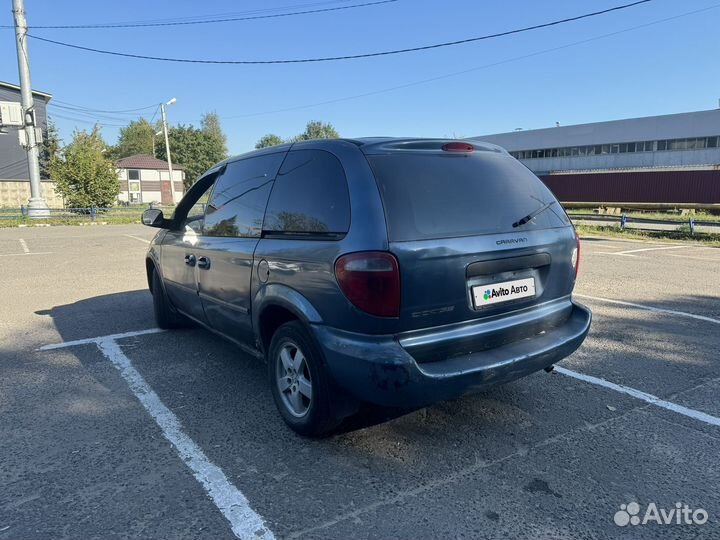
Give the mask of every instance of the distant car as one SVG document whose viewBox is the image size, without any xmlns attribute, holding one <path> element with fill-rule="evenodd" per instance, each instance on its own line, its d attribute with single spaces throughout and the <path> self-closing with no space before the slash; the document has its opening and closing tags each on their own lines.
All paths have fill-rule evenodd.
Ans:
<svg viewBox="0 0 720 540">
<path fill-rule="evenodd" d="M 589 331 L 591 312 L 571 299 L 578 268 L 579 240 L 562 207 L 539 179 L 504 150 L 491 144 L 450 140 L 378 138 L 351 140 L 319 140 L 276 146 L 228 159 L 206 172 L 178 204 L 172 219 L 165 219 L 160 209 L 147 209 L 142 222 L 162 229 L 152 241 L 147 256 L 147 276 L 158 326 L 171 329 L 193 320 L 267 360 L 270 389 L 284 422 L 301 435 L 319 435 L 331 431 L 363 401 L 386 406 L 417 407 L 504 383 L 553 365 L 577 349 Z"/>
</svg>

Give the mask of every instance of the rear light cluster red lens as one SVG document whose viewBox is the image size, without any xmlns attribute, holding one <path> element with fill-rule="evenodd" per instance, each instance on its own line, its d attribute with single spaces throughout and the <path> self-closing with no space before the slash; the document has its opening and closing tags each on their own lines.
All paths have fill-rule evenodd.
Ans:
<svg viewBox="0 0 720 540">
<path fill-rule="evenodd" d="M 474 147 L 472 144 L 463 142 L 451 142 L 442 146 L 442 151 L 453 152 L 474 152 Z"/>
<path fill-rule="evenodd" d="M 360 252 L 342 256 L 335 262 L 335 276 L 342 291 L 353 305 L 364 312 L 381 317 L 398 317 L 400 310 L 400 276 L 398 262 L 392 254 L 385 252 Z"/>
<path fill-rule="evenodd" d="M 575 278 L 577 279 L 580 263 L 580 240 L 579 236 L 576 231 L 575 235 L 576 239 L 576 246 L 573 250 L 571 258 L 571 262 L 575 271 Z"/>
</svg>

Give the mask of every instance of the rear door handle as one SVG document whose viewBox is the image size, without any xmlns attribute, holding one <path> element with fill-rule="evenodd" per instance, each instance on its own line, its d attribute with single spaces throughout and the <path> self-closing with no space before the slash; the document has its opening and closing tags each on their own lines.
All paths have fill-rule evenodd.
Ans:
<svg viewBox="0 0 720 540">
<path fill-rule="evenodd" d="M 209 258 L 204 256 L 202 256 L 198 258 L 197 262 L 197 266 L 202 269 L 208 269 L 210 268 L 210 264 L 211 262 Z"/>
<path fill-rule="evenodd" d="M 196 258 L 194 255 L 190 254 L 186 254 L 184 258 L 185 264 L 189 265 L 194 267 L 196 263 Z"/>
</svg>

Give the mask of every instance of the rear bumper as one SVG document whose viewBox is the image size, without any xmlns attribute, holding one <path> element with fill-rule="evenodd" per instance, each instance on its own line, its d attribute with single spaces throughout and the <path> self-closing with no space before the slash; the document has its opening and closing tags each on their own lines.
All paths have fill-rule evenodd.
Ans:
<svg viewBox="0 0 720 540">
<path fill-rule="evenodd" d="M 571 302 L 568 316 L 562 323 L 536 335 L 479 352 L 452 357 L 444 360 L 418 364 L 394 336 L 384 336 L 357 334 L 321 325 L 312 325 L 317 339 L 324 352 L 328 368 L 336 383 L 345 391 L 360 400 L 386 406 L 411 407 L 421 406 L 512 381 L 554 364 L 572 353 L 582 344 L 590 328 L 591 312 L 584 306 Z"/>
</svg>

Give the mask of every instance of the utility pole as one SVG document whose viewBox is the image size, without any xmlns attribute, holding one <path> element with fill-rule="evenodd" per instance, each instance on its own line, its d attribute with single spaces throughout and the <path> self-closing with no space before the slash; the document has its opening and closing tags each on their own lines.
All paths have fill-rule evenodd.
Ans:
<svg viewBox="0 0 720 540">
<path fill-rule="evenodd" d="M 161 103 L 161 111 L 162 123 L 164 135 L 168 168 L 171 191 L 172 203 L 175 204 L 175 194 L 172 165 L 171 154 L 169 143 L 167 120 L 165 106 L 175 103 L 176 99 L 173 98 L 166 103 Z"/>
<path fill-rule="evenodd" d="M 21 102 L 24 118 L 25 140 L 27 144 L 28 165 L 31 195 L 28 204 L 28 216 L 32 218 L 49 217 L 48 205 L 42 196 L 41 190 L 39 160 L 39 152 L 36 135 L 36 117 L 34 107 L 27 41 L 27 25 L 24 7 L 24 0 L 13 0 L 13 11 L 15 26 L 18 67 L 21 91 Z"/>
</svg>

